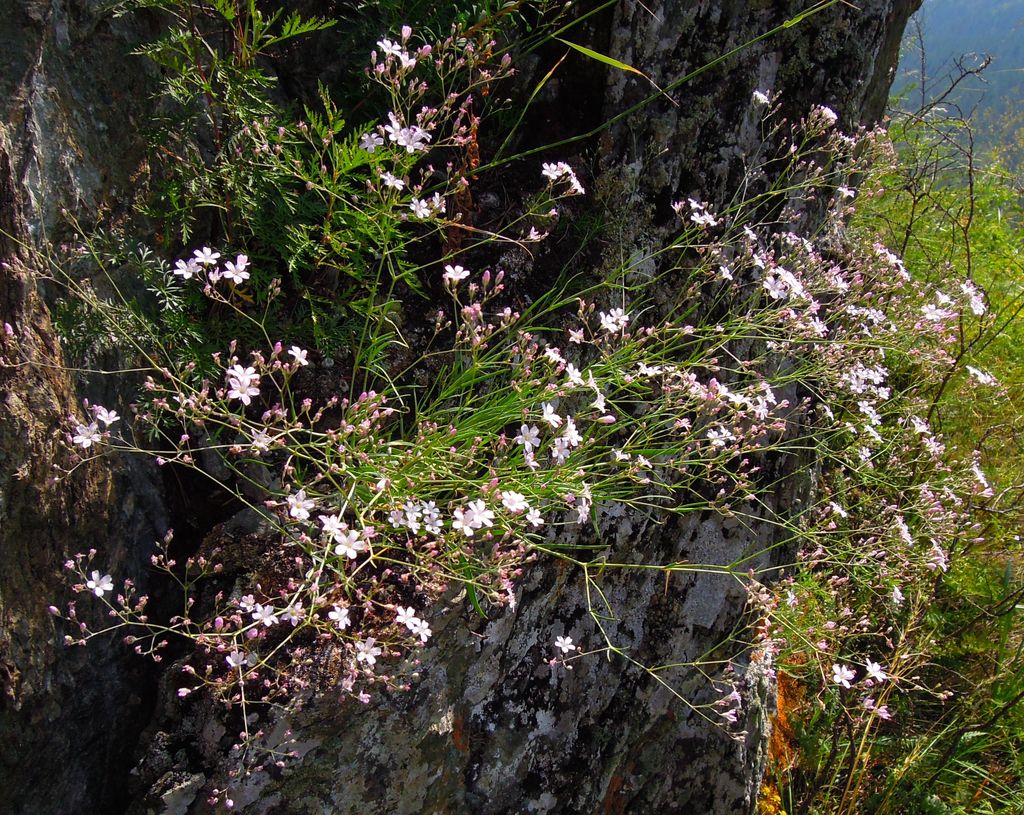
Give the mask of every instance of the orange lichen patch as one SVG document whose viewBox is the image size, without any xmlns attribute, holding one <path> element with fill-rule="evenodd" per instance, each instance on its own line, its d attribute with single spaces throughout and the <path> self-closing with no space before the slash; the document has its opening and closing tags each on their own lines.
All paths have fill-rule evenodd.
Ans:
<svg viewBox="0 0 1024 815">
<path fill-rule="evenodd" d="M 799 680 L 791 675 L 780 671 L 777 677 L 777 710 L 773 717 L 765 776 L 760 789 L 758 804 L 758 815 L 786 815 L 779 790 L 774 779 L 784 778 L 797 762 L 797 741 L 794 722 L 805 706 L 805 691 Z"/>
<path fill-rule="evenodd" d="M 805 706 L 805 694 L 803 686 L 798 679 L 784 672 L 779 672 L 777 679 L 777 710 L 772 719 L 772 727 L 769 744 L 768 764 L 770 769 L 776 772 L 787 772 L 795 765 L 797 756 L 796 735 L 794 722 Z"/>
<path fill-rule="evenodd" d="M 627 779 L 634 771 L 634 763 L 630 760 L 621 772 L 615 772 L 609 780 L 604 798 L 602 802 L 600 812 L 604 815 L 623 815 L 630 800 L 628 795 L 623 794 L 629 787 Z"/>
<path fill-rule="evenodd" d="M 451 735 L 453 746 L 461 753 L 468 754 L 470 747 L 469 734 L 466 725 L 466 719 L 464 715 L 461 711 L 455 711 L 453 718 Z"/>
</svg>

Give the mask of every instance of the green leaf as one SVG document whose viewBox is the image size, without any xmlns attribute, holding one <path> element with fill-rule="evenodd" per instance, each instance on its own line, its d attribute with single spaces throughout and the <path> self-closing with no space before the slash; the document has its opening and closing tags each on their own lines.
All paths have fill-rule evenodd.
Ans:
<svg viewBox="0 0 1024 815">
<path fill-rule="evenodd" d="M 655 83 L 641 71 L 627 64 L 608 56 L 578 44 L 556 37 L 556 40 L 576 50 L 590 58 L 621 70 L 631 72 L 643 77 L 653 84 Z"/>
</svg>

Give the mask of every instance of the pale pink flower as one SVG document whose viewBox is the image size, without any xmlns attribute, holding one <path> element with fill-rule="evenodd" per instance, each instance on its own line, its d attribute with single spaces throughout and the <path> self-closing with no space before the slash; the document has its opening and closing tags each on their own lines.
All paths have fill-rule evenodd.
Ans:
<svg viewBox="0 0 1024 815">
<path fill-rule="evenodd" d="M 399 605 L 396 616 L 396 623 L 406 626 L 411 631 L 415 631 L 418 626 L 420 621 L 413 607 L 404 608 Z"/>
<path fill-rule="evenodd" d="M 539 429 L 535 426 L 528 426 L 524 423 L 521 427 L 519 435 L 515 437 L 514 441 L 519 444 L 523 445 L 525 452 L 531 453 L 540 446 Z"/>
<path fill-rule="evenodd" d="M 296 492 L 287 496 L 286 501 L 289 507 L 289 515 L 293 518 L 300 521 L 308 520 L 310 516 L 310 511 L 315 505 L 315 501 L 311 499 L 307 499 L 304 489 L 301 489 Z"/>
<path fill-rule="evenodd" d="M 229 261 L 225 262 L 224 267 L 223 276 L 227 278 L 236 284 L 240 284 L 250 277 L 250 273 L 246 270 L 248 265 L 248 260 L 247 256 L 243 254 L 239 254 L 234 262 Z"/>
<path fill-rule="evenodd" d="M 91 572 L 90 577 L 86 583 L 86 587 L 92 591 L 98 597 L 103 597 L 104 593 L 113 591 L 113 583 L 112 576 L 108 574 L 101 575 L 99 571 L 95 570 Z"/>
<path fill-rule="evenodd" d="M 207 247 L 194 250 L 194 258 L 196 263 L 203 266 L 213 266 L 221 256 L 219 252 L 214 252 L 211 248 Z"/>
<path fill-rule="evenodd" d="M 529 505 L 524 496 L 520 493 L 513 491 L 505 491 L 501 493 L 503 506 L 510 512 L 514 514 L 518 514 L 529 509 Z"/>
<path fill-rule="evenodd" d="M 866 666 L 867 675 L 872 679 L 880 683 L 885 681 L 889 678 L 884 672 L 880 664 L 867 659 Z"/>
<path fill-rule="evenodd" d="M 572 637 L 556 636 L 554 645 L 564 654 L 567 654 L 578 649 L 574 643 Z"/>
<path fill-rule="evenodd" d="M 355 643 L 356 656 L 357 662 L 361 662 L 365 663 L 369 666 L 373 666 L 376 662 L 376 658 L 382 654 L 382 649 L 375 646 L 376 640 L 371 637 L 363 641 L 359 641 Z"/>
<path fill-rule="evenodd" d="M 102 441 L 102 435 L 99 430 L 97 423 L 94 422 L 87 425 L 78 424 L 73 439 L 73 443 L 85 449 Z"/>
<path fill-rule="evenodd" d="M 855 678 L 856 672 L 848 666 L 843 664 L 833 664 L 833 682 L 847 689 L 851 688 L 851 683 Z"/>
<path fill-rule="evenodd" d="M 328 618 L 332 621 L 338 629 L 343 630 L 350 626 L 350 613 L 348 608 L 334 605 L 328 614 Z"/>
<path fill-rule="evenodd" d="M 553 428 L 559 428 L 563 424 L 563 420 L 557 413 L 554 407 L 551 403 L 546 402 L 542 404 L 542 420 Z"/>
</svg>

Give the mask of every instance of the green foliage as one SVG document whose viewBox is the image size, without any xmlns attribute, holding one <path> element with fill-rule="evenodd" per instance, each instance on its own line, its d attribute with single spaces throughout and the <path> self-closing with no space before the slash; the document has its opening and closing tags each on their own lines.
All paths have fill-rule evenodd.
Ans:
<svg viewBox="0 0 1024 815">
<path fill-rule="evenodd" d="M 984 161 L 973 151 L 972 122 L 930 107 L 922 114 L 897 117 L 890 128 L 891 160 L 877 162 L 863 183 L 848 231 L 849 238 L 867 244 L 877 240 L 899 253 L 922 293 L 922 308 L 941 306 L 967 294 L 971 299 L 943 344 L 944 359 L 921 365 L 921 335 L 910 335 L 901 357 L 888 356 L 908 393 L 920 400 L 920 413 L 943 435 L 945 467 L 970 468 L 992 484 L 967 504 L 974 525 L 953 532 L 949 573 L 938 573 L 888 636 L 901 651 L 905 675 L 936 690 L 934 696 L 906 697 L 893 707 L 894 720 L 879 728 L 861 727 L 829 705 L 814 713 L 803 729 L 802 756 L 790 793 L 808 811 L 827 813 L 1011 813 L 1024 809 L 1024 664 L 1024 575 L 1020 563 L 1020 530 L 1024 524 L 1021 398 L 1024 333 L 1019 315 L 1024 305 L 1024 207 L 1012 177 L 994 161 Z M 834 619 L 842 614 L 832 593 L 819 590 L 813 595 L 822 608 L 804 610 L 808 618 Z M 851 571 L 862 606 L 847 600 L 854 613 L 874 614 L 879 598 L 864 594 L 865 583 Z M 908 474 L 920 479 L 919 464 Z"/>
</svg>

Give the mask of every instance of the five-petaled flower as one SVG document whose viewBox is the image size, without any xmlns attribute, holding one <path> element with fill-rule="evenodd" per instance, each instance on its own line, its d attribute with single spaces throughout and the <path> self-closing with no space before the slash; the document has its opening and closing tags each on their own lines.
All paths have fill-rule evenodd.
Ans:
<svg viewBox="0 0 1024 815">
<path fill-rule="evenodd" d="M 73 438 L 73 443 L 80 446 L 84 449 L 88 449 L 92 444 L 102 442 L 102 435 L 99 430 L 97 423 L 93 422 L 88 425 L 77 424 L 76 428 L 76 432 Z"/>
<path fill-rule="evenodd" d="M 848 666 L 844 664 L 833 664 L 833 682 L 847 689 L 851 688 L 851 683 L 855 678 L 856 672 Z"/>
<path fill-rule="evenodd" d="M 307 499 L 304 489 L 300 489 L 295 493 L 288 495 L 286 501 L 289 507 L 289 515 L 293 518 L 300 521 L 308 520 L 310 516 L 310 511 L 315 505 L 315 501 L 311 499 Z"/>
<path fill-rule="evenodd" d="M 867 659 L 866 667 L 867 675 L 872 679 L 880 683 L 888 680 L 888 676 L 883 670 L 880 664 Z"/>
<path fill-rule="evenodd" d="M 101 406 L 96 406 L 94 409 L 94 413 L 95 417 L 98 421 L 103 423 L 105 427 L 108 427 L 119 420 L 119 416 L 116 411 L 109 411 L 105 408 Z"/>
<path fill-rule="evenodd" d="M 363 662 L 370 666 L 374 665 L 377 657 L 382 654 L 382 649 L 375 646 L 376 640 L 372 636 L 363 641 L 359 641 L 355 643 L 356 656 L 357 662 Z"/>
<path fill-rule="evenodd" d="M 560 649 L 563 654 L 567 654 L 578 649 L 574 643 L 572 637 L 556 636 L 554 644 L 556 648 Z"/>
<path fill-rule="evenodd" d="M 268 627 L 275 625 L 279 622 L 275 609 L 271 606 L 256 603 L 253 607 L 251 616 L 254 621 Z"/>
<path fill-rule="evenodd" d="M 328 617 L 335 625 L 338 629 L 343 630 L 350 625 L 350 613 L 348 608 L 334 605 L 328 613 Z"/>
<path fill-rule="evenodd" d="M 214 251 L 208 247 L 194 250 L 194 258 L 196 263 L 203 266 L 211 266 L 215 264 L 217 260 L 221 257 L 220 253 Z"/>
<path fill-rule="evenodd" d="M 235 284 L 240 284 L 250 277 L 250 273 L 246 269 L 248 265 L 248 260 L 247 256 L 243 254 L 239 254 L 234 262 L 230 261 L 226 261 L 224 265 L 223 276 Z"/>
<path fill-rule="evenodd" d="M 113 590 L 113 583 L 112 576 L 108 574 L 100 575 L 99 571 L 95 570 L 91 572 L 90 578 L 86 583 L 86 587 L 92 591 L 98 597 L 103 597 L 104 594 Z"/>
<path fill-rule="evenodd" d="M 445 272 L 442 278 L 447 282 L 453 284 L 462 280 L 469 276 L 470 272 L 460 265 L 452 265 L 450 264 L 445 266 Z"/>
</svg>

